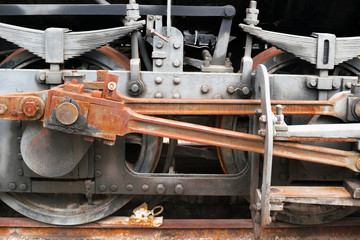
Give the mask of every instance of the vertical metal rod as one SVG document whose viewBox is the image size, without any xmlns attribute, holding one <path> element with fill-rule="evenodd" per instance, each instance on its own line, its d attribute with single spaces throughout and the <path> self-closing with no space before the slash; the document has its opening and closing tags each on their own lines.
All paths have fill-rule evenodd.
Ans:
<svg viewBox="0 0 360 240">
<path fill-rule="evenodd" d="M 139 51 L 137 31 L 135 31 L 131 33 L 131 55 L 132 59 L 139 58 Z"/>
<path fill-rule="evenodd" d="M 171 0 L 167 0 L 167 37 L 170 37 L 171 35 Z"/>
<path fill-rule="evenodd" d="M 146 48 L 145 41 L 144 41 L 140 32 L 137 33 L 138 39 L 138 41 L 140 53 L 141 56 L 147 71 L 152 71 L 152 61 L 151 61 Z"/>
</svg>

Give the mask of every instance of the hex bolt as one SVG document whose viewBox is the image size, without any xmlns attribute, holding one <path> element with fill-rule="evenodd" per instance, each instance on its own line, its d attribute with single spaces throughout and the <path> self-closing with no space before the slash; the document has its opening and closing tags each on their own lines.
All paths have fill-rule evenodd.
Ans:
<svg viewBox="0 0 360 240">
<path fill-rule="evenodd" d="M 163 81 L 164 80 L 160 77 L 156 77 L 155 80 L 156 85 L 157 84 L 161 84 Z"/>
<path fill-rule="evenodd" d="M 158 184 L 156 188 L 156 192 L 159 194 L 163 194 L 164 193 L 166 189 L 164 185 L 162 184 Z"/>
<path fill-rule="evenodd" d="M 173 66 L 175 67 L 179 67 L 181 63 L 180 60 L 176 59 L 173 61 Z"/>
<path fill-rule="evenodd" d="M 116 192 L 118 188 L 117 185 L 113 184 L 109 186 L 111 187 L 109 188 L 111 192 Z"/>
<path fill-rule="evenodd" d="M 100 192 L 105 192 L 107 188 L 106 185 L 102 184 L 101 185 L 100 184 L 98 188 Z"/>
<path fill-rule="evenodd" d="M 204 94 L 209 92 L 209 87 L 206 85 L 202 85 L 201 88 L 201 92 Z"/>
<path fill-rule="evenodd" d="M 178 93 L 175 93 L 173 96 L 174 99 L 180 99 L 181 97 L 182 96 Z"/>
<path fill-rule="evenodd" d="M 340 81 L 338 79 L 334 79 L 332 84 L 333 88 L 337 89 L 338 88 L 340 87 Z"/>
<path fill-rule="evenodd" d="M 6 104 L 5 103 L 1 103 L 0 106 L 0 115 L 4 114 L 7 110 L 8 108 Z"/>
<path fill-rule="evenodd" d="M 173 45 L 174 49 L 179 49 L 181 46 L 180 42 L 178 41 L 174 42 Z"/>
<path fill-rule="evenodd" d="M 173 80 L 173 83 L 176 85 L 180 84 L 181 80 L 179 77 L 175 77 Z"/>
<path fill-rule="evenodd" d="M 128 191 L 132 191 L 134 188 L 132 184 L 128 184 L 126 187 L 126 188 Z"/>
<path fill-rule="evenodd" d="M 40 110 L 39 103 L 33 100 L 26 100 L 22 105 L 22 110 L 25 115 L 30 118 L 35 117 L 39 111 Z"/>
<path fill-rule="evenodd" d="M 114 91 L 116 89 L 117 85 L 115 82 L 109 82 L 107 86 L 110 91 Z"/>
<path fill-rule="evenodd" d="M 235 87 L 231 85 L 227 87 L 227 91 L 229 94 L 233 94 L 235 91 Z"/>
<path fill-rule="evenodd" d="M 155 62 L 155 64 L 157 67 L 161 67 L 163 64 L 163 60 L 159 59 L 158 58 Z"/>
<path fill-rule="evenodd" d="M 64 102 L 57 106 L 55 114 L 56 118 L 61 124 L 66 125 L 70 125 L 74 123 L 75 123 L 79 116 L 79 112 L 77 107 L 73 104 L 69 102 Z"/>
<path fill-rule="evenodd" d="M 12 182 L 11 183 L 10 182 L 8 186 L 10 190 L 15 190 L 17 186 L 16 183 Z"/>
<path fill-rule="evenodd" d="M 175 193 L 179 195 L 180 195 L 184 192 L 184 188 L 182 184 L 177 184 L 175 187 Z"/>
<path fill-rule="evenodd" d="M 19 168 L 17 171 L 17 173 L 19 176 L 23 176 L 24 172 L 23 173 L 23 169 Z"/>
<path fill-rule="evenodd" d="M 95 161 L 101 161 L 102 157 L 100 154 L 96 154 L 95 157 Z"/>
<path fill-rule="evenodd" d="M 25 191 L 27 189 L 27 185 L 23 183 L 19 185 L 19 188 L 21 191 Z"/>
<path fill-rule="evenodd" d="M 143 186 L 141 187 L 143 191 L 148 191 L 149 190 L 149 186 L 147 184 L 143 184 L 145 185 L 141 185 Z"/>
<path fill-rule="evenodd" d="M 163 42 L 161 41 L 157 41 L 156 43 L 156 47 L 159 49 L 161 49 L 163 46 Z"/>
<path fill-rule="evenodd" d="M 100 170 L 96 170 L 95 172 L 95 176 L 96 178 L 100 178 L 102 176 L 102 172 Z"/>
<path fill-rule="evenodd" d="M 155 98 L 162 98 L 164 96 L 160 93 L 158 92 L 155 94 Z"/>
</svg>

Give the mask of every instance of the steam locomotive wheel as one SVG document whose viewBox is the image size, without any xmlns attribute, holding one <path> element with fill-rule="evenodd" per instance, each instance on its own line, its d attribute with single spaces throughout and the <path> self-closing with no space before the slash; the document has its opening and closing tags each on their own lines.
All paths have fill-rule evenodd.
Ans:
<svg viewBox="0 0 360 240">
<path fill-rule="evenodd" d="M 324 205 L 298 204 L 292 203 L 288 203 L 284 205 L 284 210 L 277 213 L 276 218 L 281 221 L 296 224 L 320 224 L 335 221 L 343 218 L 357 211 L 357 207 L 328 206 Z M 315 74 L 315 69 L 311 65 L 304 61 L 300 60 L 294 56 L 273 47 L 262 52 L 253 58 L 254 64 L 253 69 L 255 69 L 257 65 L 264 64 L 267 68 L 269 73 L 277 74 L 284 73 Z M 218 148 L 219 159 L 224 172 L 227 173 L 240 173 L 245 166 L 238 163 L 247 163 L 246 152 L 222 148 Z M 360 75 L 360 60 L 356 58 L 342 64 L 334 69 L 334 75 Z M 240 131 L 235 127 L 244 123 L 244 121 L 239 121 L 240 117 L 230 116 L 223 116 L 219 121 L 218 127 L 227 129 Z M 319 121 L 324 121 L 325 119 L 320 118 Z M 328 166 L 320 166 L 325 168 Z"/>
<path fill-rule="evenodd" d="M 18 212 L 35 220 L 52 224 L 69 225 L 81 224 L 91 222 L 105 217 L 113 213 L 122 207 L 134 197 L 130 195 L 93 195 L 91 204 L 88 204 L 87 198 L 82 194 L 46 194 L 24 193 L 0 193 L 1 200 Z M 128 166 L 138 172 L 153 172 L 157 164 L 161 152 L 162 142 L 162 138 L 152 136 L 136 134 L 125 137 L 126 149 L 126 156 L 133 159 L 126 159 Z M 95 51 L 90 52 L 78 58 L 70 60 L 65 63 L 65 69 L 89 69 L 93 70 L 102 69 L 129 69 L 129 58 L 109 46 L 105 46 Z M 9 56 L 0 64 L 0 68 L 32 68 L 43 69 L 48 67 L 45 62 L 29 52 L 19 49 Z"/>
</svg>

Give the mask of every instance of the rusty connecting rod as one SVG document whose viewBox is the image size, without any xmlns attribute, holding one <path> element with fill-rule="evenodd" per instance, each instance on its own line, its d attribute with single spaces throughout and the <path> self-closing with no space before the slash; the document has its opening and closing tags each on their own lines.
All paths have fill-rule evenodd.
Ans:
<svg viewBox="0 0 360 240">
<path fill-rule="evenodd" d="M 240 115 L 255 114 L 255 110 L 260 108 L 260 100 L 187 100 L 157 99 L 137 99 L 127 98 L 118 93 L 115 88 L 109 88 L 108 86 L 116 85 L 118 76 L 109 74 L 105 78 L 104 91 L 94 91 L 90 94 L 84 92 L 84 85 L 75 82 L 43 92 L 22 94 L 4 95 L 0 97 L 0 103 L 10 105 L 0 118 L 18 120 L 42 120 L 45 127 L 65 132 L 115 141 L 117 135 L 123 136 L 128 133 L 140 133 L 172 138 L 247 151 L 261 153 L 265 152 L 263 138 L 259 136 L 209 127 L 148 116 L 142 114 L 176 115 L 201 114 L 218 115 L 235 114 Z M 353 151 L 345 151 L 322 147 L 287 142 L 283 143 L 274 142 L 274 155 L 289 158 L 320 163 L 337 166 L 346 167 L 354 171 L 359 171 L 360 160 L 360 154 Z M 328 101 L 277 101 L 271 103 L 286 105 L 285 114 L 314 114 L 338 116 L 336 106 L 346 101 L 346 94 L 339 98 Z M 42 107 L 30 118 L 24 112 L 24 101 L 37 101 L 39 106 L 47 106 L 44 111 Z"/>
</svg>

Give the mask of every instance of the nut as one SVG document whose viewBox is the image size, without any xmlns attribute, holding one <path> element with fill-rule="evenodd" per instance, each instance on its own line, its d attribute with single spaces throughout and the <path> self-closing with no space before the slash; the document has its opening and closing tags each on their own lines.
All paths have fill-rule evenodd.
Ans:
<svg viewBox="0 0 360 240">
<path fill-rule="evenodd" d="M 31 100 L 26 100 L 22 105 L 22 110 L 25 115 L 30 118 L 35 117 L 38 113 L 40 109 L 39 104 L 37 101 Z"/>
<path fill-rule="evenodd" d="M 184 192 L 184 188 L 182 184 L 177 184 L 175 187 L 175 193 L 179 195 L 180 195 Z"/>
<path fill-rule="evenodd" d="M 166 190 L 164 185 L 162 184 L 158 184 L 156 188 L 156 192 L 159 194 L 163 194 L 165 191 Z"/>
<path fill-rule="evenodd" d="M 227 87 L 227 91 L 229 94 L 233 94 L 235 91 L 235 87 L 231 85 Z"/>
</svg>

